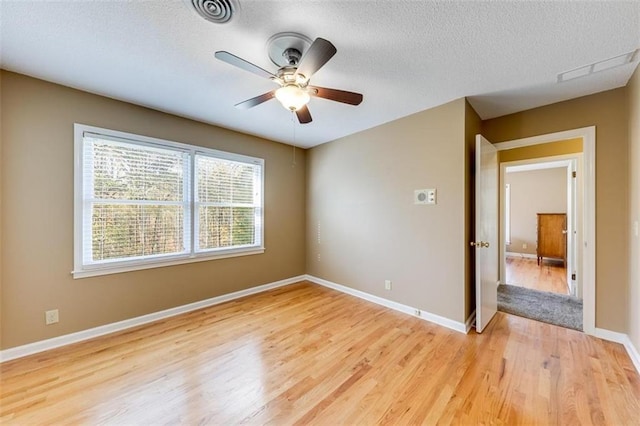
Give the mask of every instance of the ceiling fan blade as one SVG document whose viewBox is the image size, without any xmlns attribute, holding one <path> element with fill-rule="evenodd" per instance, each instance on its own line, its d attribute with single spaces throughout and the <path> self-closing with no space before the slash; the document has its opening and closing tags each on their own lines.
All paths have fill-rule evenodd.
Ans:
<svg viewBox="0 0 640 426">
<path fill-rule="evenodd" d="M 275 97 L 275 90 L 263 94 L 253 98 L 246 100 L 235 105 L 236 108 L 243 109 L 248 109 L 258 105 L 271 99 Z"/>
<path fill-rule="evenodd" d="M 307 106 L 306 105 L 302 107 L 302 108 L 295 111 L 297 117 L 299 122 L 302 124 L 306 124 L 311 122 L 312 118 Z"/>
<path fill-rule="evenodd" d="M 337 50 L 333 44 L 326 40 L 321 38 L 316 38 L 302 58 L 297 69 L 296 74 L 302 74 L 308 79 L 331 59 L 336 54 Z"/>
<path fill-rule="evenodd" d="M 308 92 L 313 96 L 314 96 L 334 101 L 348 104 L 353 105 L 359 105 L 363 99 L 363 95 L 358 93 L 346 91 L 335 89 L 326 88 L 314 86 L 308 86 Z"/>
<path fill-rule="evenodd" d="M 261 77 L 272 79 L 276 77 L 273 74 L 261 68 L 256 65 L 249 62 L 226 51 L 215 51 L 215 57 L 220 60 L 229 64 L 235 66 L 244 70 L 255 74 Z"/>
</svg>

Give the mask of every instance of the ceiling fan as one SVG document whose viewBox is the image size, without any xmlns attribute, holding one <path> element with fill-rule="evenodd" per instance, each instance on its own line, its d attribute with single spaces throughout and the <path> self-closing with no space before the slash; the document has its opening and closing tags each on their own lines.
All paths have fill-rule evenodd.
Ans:
<svg viewBox="0 0 640 426">
<path fill-rule="evenodd" d="M 310 78 L 336 54 L 337 50 L 333 44 L 322 38 L 317 38 L 311 43 L 309 39 L 296 33 L 281 33 L 272 37 L 269 44 L 270 56 L 273 62 L 280 66 L 275 74 L 226 51 L 215 51 L 215 57 L 220 60 L 244 70 L 269 79 L 278 84 L 279 88 L 236 104 L 236 108 L 247 109 L 258 105 L 275 97 L 287 109 L 295 113 L 301 124 L 311 123 L 312 118 L 307 105 L 311 97 L 318 97 L 351 105 L 359 105 L 363 99 L 363 94 L 309 85 Z M 273 57 L 273 49 L 281 50 L 282 62 Z M 282 48 L 282 43 L 288 43 L 288 47 Z"/>
</svg>

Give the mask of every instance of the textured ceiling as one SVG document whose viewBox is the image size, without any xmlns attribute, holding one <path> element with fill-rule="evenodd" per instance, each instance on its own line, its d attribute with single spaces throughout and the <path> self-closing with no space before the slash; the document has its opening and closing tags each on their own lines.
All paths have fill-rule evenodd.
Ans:
<svg viewBox="0 0 640 426">
<path fill-rule="evenodd" d="M 3 68 L 72 87 L 275 140 L 310 147 L 466 96 L 483 119 L 489 118 L 626 85 L 638 62 L 558 84 L 556 74 L 640 48 L 640 2 L 537 2 L 533 1 L 451 2 L 368 0 L 358 1 L 240 0 L 240 8 L 229 24 L 209 23 L 189 9 L 187 1 L 1 1 L 0 63 Z M 273 83 L 214 59 L 214 51 L 226 50 L 271 71 L 277 70 L 267 57 L 266 42 L 274 33 L 291 31 L 331 40 L 339 52 L 312 78 L 312 84 L 364 93 L 364 100 L 358 108 L 313 97 L 309 105 L 314 121 L 306 126 L 294 123 L 290 114 L 275 99 L 248 110 L 237 110 L 233 104 L 274 89 Z"/>
</svg>

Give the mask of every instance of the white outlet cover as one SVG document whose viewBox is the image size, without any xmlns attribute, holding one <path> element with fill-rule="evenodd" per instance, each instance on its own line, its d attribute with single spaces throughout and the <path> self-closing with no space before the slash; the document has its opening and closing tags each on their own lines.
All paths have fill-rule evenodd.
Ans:
<svg viewBox="0 0 640 426">
<path fill-rule="evenodd" d="M 55 310 L 46 311 L 45 314 L 45 325 L 49 325 L 60 322 L 59 321 L 59 312 L 56 308 Z"/>
</svg>

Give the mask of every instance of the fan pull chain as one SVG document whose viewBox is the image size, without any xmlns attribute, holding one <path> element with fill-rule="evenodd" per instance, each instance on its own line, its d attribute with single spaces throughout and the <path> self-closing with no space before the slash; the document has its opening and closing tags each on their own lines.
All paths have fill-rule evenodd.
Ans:
<svg viewBox="0 0 640 426">
<path fill-rule="evenodd" d="M 292 110 L 291 114 L 291 118 L 293 135 L 293 150 L 292 163 L 292 167 L 295 167 L 297 163 L 296 162 L 296 135 L 295 118 L 295 114 Z"/>
</svg>

